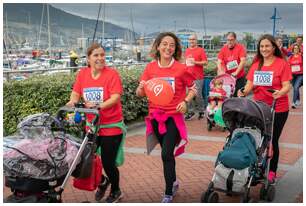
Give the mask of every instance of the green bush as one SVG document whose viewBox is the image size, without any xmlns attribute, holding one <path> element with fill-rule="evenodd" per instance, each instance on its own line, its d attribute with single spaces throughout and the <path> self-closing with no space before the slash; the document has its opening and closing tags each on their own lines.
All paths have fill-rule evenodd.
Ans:
<svg viewBox="0 0 306 206">
<path fill-rule="evenodd" d="M 23 81 L 13 81 L 5 82 L 3 86 L 3 95 L 4 113 L 3 117 L 4 131 L 4 136 L 14 133 L 17 125 L 23 118 L 31 114 L 43 112 L 47 112 L 55 115 L 58 109 L 69 101 L 71 90 L 75 77 L 75 75 L 56 74 L 51 76 L 35 76 Z M 133 66 L 128 68 L 125 67 L 121 68 L 117 68 L 121 76 L 124 91 L 121 100 L 123 108 L 123 114 L 126 123 L 140 119 L 146 115 L 148 110 L 146 98 L 139 98 L 134 94 L 138 85 L 138 79 L 144 68 L 144 66 Z M 205 71 L 205 76 L 216 76 L 216 64 L 214 61 L 210 61 Z M 249 69 L 250 62 L 249 60 L 245 70 Z"/>
<path fill-rule="evenodd" d="M 43 112 L 47 112 L 54 115 L 60 107 L 65 105 L 69 100 L 71 89 L 76 75 L 68 75 L 58 74 L 50 76 L 35 76 L 23 81 L 12 81 L 4 83 L 3 91 L 4 109 L 3 121 L 4 125 L 4 136 L 14 133 L 17 125 L 23 118 L 31 114 Z M 138 79 L 143 70 L 143 67 L 139 66 L 137 68 L 131 69 L 118 69 L 120 73 L 123 85 L 124 92 L 121 98 L 123 109 L 124 118 L 126 122 L 137 120 L 139 117 L 143 117 L 147 112 L 147 100 L 144 98 L 140 98 L 136 97 L 135 92 L 138 85 Z"/>
</svg>

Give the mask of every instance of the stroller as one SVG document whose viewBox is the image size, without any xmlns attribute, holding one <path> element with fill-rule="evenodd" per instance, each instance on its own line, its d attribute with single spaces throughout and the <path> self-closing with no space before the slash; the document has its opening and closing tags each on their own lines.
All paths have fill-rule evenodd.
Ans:
<svg viewBox="0 0 306 206">
<path fill-rule="evenodd" d="M 3 200 L 4 202 L 19 203 L 41 202 L 58 203 L 62 202 L 61 196 L 68 179 L 72 175 L 78 178 L 82 178 L 90 176 L 91 170 L 86 167 L 92 160 L 91 155 L 95 149 L 96 128 L 99 117 L 99 111 L 95 109 L 85 109 L 79 104 L 74 107 L 61 107 L 58 111 L 56 117 L 52 117 L 50 114 L 44 113 L 31 115 L 23 119 L 17 126 L 18 131 L 17 135 L 6 137 L 4 139 L 4 145 L 3 164 L 5 180 L 5 186 L 9 187 L 13 194 Z M 93 120 L 84 135 L 83 141 L 75 138 L 74 136 L 67 133 L 68 125 L 79 126 L 83 124 L 85 119 L 85 114 L 94 116 Z M 74 119 L 66 117 L 72 117 L 71 114 L 79 114 L 81 118 L 78 123 L 74 117 Z"/>
<path fill-rule="evenodd" d="M 259 101 L 255 101 L 245 98 L 232 98 L 225 100 L 222 106 L 222 112 L 224 121 L 230 132 L 223 150 L 218 155 L 215 165 L 215 171 L 207 190 L 201 194 L 201 202 L 206 202 L 210 203 L 219 201 L 219 197 L 217 191 L 223 192 L 230 196 L 233 195 L 241 195 L 241 202 L 252 202 L 253 200 L 249 197 L 250 187 L 258 184 L 262 184 L 260 191 L 260 200 L 273 201 L 275 194 L 275 187 L 268 182 L 268 176 L 270 165 L 270 160 L 272 157 L 272 144 L 275 100 L 272 105 L 272 110 L 266 103 Z"/>
<path fill-rule="evenodd" d="M 236 79 L 232 76 L 229 74 L 225 73 L 225 74 L 220 75 L 211 80 L 210 85 L 209 84 L 210 89 L 208 97 L 208 99 L 213 98 L 221 98 L 225 99 L 231 97 L 232 97 L 233 94 L 235 90 Z M 207 131 L 211 131 L 213 127 L 217 125 L 221 127 L 224 131 L 225 130 L 225 126 L 223 121 L 222 118 L 222 113 L 221 109 L 219 109 L 215 112 L 212 113 L 210 110 L 210 104 L 208 100 L 208 102 L 206 115 L 207 119 Z M 227 93 L 221 96 L 220 95 L 213 92 L 215 82 L 221 80 L 223 84 L 222 89 Z"/>
</svg>

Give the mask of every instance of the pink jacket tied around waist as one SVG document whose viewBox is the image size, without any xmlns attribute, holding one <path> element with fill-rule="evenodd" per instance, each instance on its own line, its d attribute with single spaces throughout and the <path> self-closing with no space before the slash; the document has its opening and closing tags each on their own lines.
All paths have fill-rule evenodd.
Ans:
<svg viewBox="0 0 306 206">
<path fill-rule="evenodd" d="M 155 119 L 158 123 L 158 129 L 160 134 L 164 134 L 167 132 L 166 123 L 165 125 L 166 120 L 170 117 L 172 117 L 178 129 L 180 136 L 180 140 L 178 144 L 176 146 L 174 152 L 174 156 L 177 156 L 185 152 L 185 146 L 188 142 L 187 135 L 187 131 L 186 126 L 184 120 L 184 115 L 179 113 L 175 114 L 167 114 L 163 111 L 161 110 L 157 110 L 152 113 L 150 113 L 145 119 L 146 127 L 146 131 L 147 141 L 146 139 L 147 147 L 147 154 L 150 154 L 154 147 L 159 143 L 154 133 L 153 128 L 151 122 L 151 120 Z"/>
</svg>

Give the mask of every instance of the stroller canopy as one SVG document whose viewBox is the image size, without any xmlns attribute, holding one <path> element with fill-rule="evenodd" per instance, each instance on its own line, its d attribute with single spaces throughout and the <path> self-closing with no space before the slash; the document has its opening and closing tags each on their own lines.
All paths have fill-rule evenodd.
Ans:
<svg viewBox="0 0 306 206">
<path fill-rule="evenodd" d="M 222 113 L 225 124 L 231 131 L 238 127 L 243 127 L 245 126 L 254 127 L 254 126 L 261 130 L 265 135 L 271 135 L 272 123 L 272 116 L 271 109 L 266 103 L 259 101 L 254 101 L 250 99 L 246 98 L 241 98 L 235 97 L 237 98 L 232 98 L 225 100 L 222 106 Z"/>
<path fill-rule="evenodd" d="M 3 165 L 4 175 L 7 176 L 25 178 L 31 178 L 45 180 L 55 179 L 61 177 L 67 173 L 78 151 L 79 144 L 74 141 L 74 137 L 63 132 L 51 131 L 51 123 L 56 120 L 48 114 L 40 113 L 39 114 L 31 115 L 23 119 L 18 125 L 18 132 L 14 135 L 3 138 Z"/>
<path fill-rule="evenodd" d="M 219 75 L 215 77 L 215 78 L 211 80 L 210 84 L 210 88 L 211 90 L 214 86 L 214 82 L 217 80 L 222 80 L 223 84 L 223 88 L 226 92 L 227 93 L 227 97 L 229 97 L 233 95 L 235 89 L 236 79 L 232 76 L 229 74 L 225 73 L 220 75 Z"/>
</svg>

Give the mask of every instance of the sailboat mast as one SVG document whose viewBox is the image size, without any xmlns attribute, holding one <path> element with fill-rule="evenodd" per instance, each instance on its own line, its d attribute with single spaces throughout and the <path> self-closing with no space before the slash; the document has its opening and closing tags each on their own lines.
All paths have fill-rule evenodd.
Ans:
<svg viewBox="0 0 306 206">
<path fill-rule="evenodd" d="M 202 6 L 202 10 L 203 22 L 203 27 L 205 36 L 207 36 L 206 25 L 205 12 L 204 8 Z"/>
<path fill-rule="evenodd" d="M 51 40 L 50 25 L 50 21 L 49 10 L 49 6 L 47 3 L 47 12 L 48 26 L 48 50 L 50 53 L 51 49 Z"/>
<path fill-rule="evenodd" d="M 102 30 L 102 44 L 103 44 L 105 37 L 105 26 L 104 28 L 105 24 L 105 3 L 103 3 L 103 15 Z"/>
<path fill-rule="evenodd" d="M 42 12 L 41 19 L 39 33 L 38 38 L 38 42 L 37 46 L 39 49 L 40 41 L 41 33 L 43 20 L 44 12 L 45 3 L 44 5 L 43 3 Z"/>
</svg>

